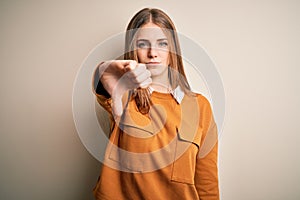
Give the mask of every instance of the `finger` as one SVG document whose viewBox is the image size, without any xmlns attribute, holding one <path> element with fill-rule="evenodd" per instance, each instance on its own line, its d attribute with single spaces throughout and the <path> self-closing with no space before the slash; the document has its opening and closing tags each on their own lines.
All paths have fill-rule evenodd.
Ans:
<svg viewBox="0 0 300 200">
<path fill-rule="evenodd" d="M 151 77 L 151 72 L 148 70 L 143 71 L 141 74 L 140 74 L 137 76 L 133 78 L 131 78 L 131 81 L 134 83 L 140 84 L 141 83 L 147 79 Z"/>
<path fill-rule="evenodd" d="M 136 68 L 133 70 L 127 71 L 127 76 L 130 78 L 135 78 L 139 76 L 147 71 L 146 65 L 144 64 L 137 64 Z"/>
<path fill-rule="evenodd" d="M 152 85 L 152 80 L 153 79 L 149 78 L 147 79 L 141 83 L 139 85 L 140 88 L 147 88 L 151 83 Z"/>
<path fill-rule="evenodd" d="M 123 65 L 124 66 L 133 65 L 134 66 L 138 63 L 134 60 L 113 60 Z"/>
<path fill-rule="evenodd" d="M 128 64 L 132 61 L 128 60 L 108 60 L 110 61 L 106 61 L 99 64 L 99 68 L 103 71 L 124 71 L 125 66 L 130 65 Z"/>
<path fill-rule="evenodd" d="M 112 98 L 112 106 L 113 114 L 117 116 L 118 117 L 122 115 L 123 111 L 123 106 L 121 98 Z"/>
<path fill-rule="evenodd" d="M 108 66 L 112 66 L 112 69 L 115 70 L 120 70 L 124 71 L 127 67 L 128 69 L 132 68 L 134 69 L 137 62 L 133 60 L 109 60 L 111 61 L 107 61 L 102 65 L 106 67 L 103 68 L 107 68 Z"/>
<path fill-rule="evenodd" d="M 137 64 L 138 63 L 134 60 L 122 60 L 120 63 L 123 65 L 126 72 L 129 71 L 134 70 L 136 68 Z"/>
<path fill-rule="evenodd" d="M 136 68 L 132 71 L 135 72 L 137 74 L 138 74 L 145 71 L 146 69 L 147 71 L 146 64 L 145 64 L 140 63 L 136 65 Z"/>
</svg>

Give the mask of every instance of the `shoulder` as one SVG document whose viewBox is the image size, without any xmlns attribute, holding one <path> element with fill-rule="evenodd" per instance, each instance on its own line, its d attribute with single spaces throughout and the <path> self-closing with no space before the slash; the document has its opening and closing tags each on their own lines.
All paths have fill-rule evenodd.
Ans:
<svg viewBox="0 0 300 200">
<path fill-rule="evenodd" d="M 193 98 L 196 99 L 193 101 L 197 102 L 196 105 L 194 103 L 194 110 L 198 110 L 200 119 L 200 123 L 205 127 L 209 127 L 210 125 L 214 120 L 214 116 L 211 104 L 209 99 L 203 95 L 198 93 L 192 93 Z"/>
<path fill-rule="evenodd" d="M 197 93 L 193 93 L 197 98 L 199 103 L 201 103 L 201 104 L 210 106 L 210 102 L 209 102 L 208 98 L 201 94 Z"/>
<path fill-rule="evenodd" d="M 206 97 L 203 95 L 199 93 L 191 92 L 190 94 L 186 95 L 190 102 L 192 99 L 197 102 L 198 107 L 202 110 L 204 109 L 206 110 L 210 110 L 211 112 L 211 104 L 207 97 Z"/>
<path fill-rule="evenodd" d="M 190 93 L 185 95 L 185 96 L 181 104 L 182 109 L 189 110 L 190 113 L 195 113 L 195 112 L 199 113 L 199 118 L 200 116 L 201 121 L 207 121 L 209 124 L 213 116 L 213 114 L 211 104 L 209 100 L 204 95 L 197 93 L 192 92 Z"/>
</svg>

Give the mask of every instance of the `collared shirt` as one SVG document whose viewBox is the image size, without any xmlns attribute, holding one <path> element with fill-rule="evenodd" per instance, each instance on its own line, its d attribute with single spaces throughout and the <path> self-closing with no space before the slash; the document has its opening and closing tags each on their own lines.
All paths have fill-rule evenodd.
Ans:
<svg viewBox="0 0 300 200">
<path fill-rule="evenodd" d="M 179 105 L 183 99 L 184 95 L 185 95 L 183 91 L 180 86 L 177 86 L 175 89 L 170 91 L 170 93 L 174 98 L 177 102 Z M 150 85 L 149 90 L 151 94 L 152 94 L 152 93 L 154 90 Z"/>
</svg>

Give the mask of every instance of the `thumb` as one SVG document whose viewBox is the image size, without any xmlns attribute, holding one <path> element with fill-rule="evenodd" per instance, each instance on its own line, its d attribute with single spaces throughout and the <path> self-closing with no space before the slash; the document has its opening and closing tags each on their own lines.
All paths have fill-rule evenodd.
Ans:
<svg viewBox="0 0 300 200">
<path fill-rule="evenodd" d="M 114 97 L 116 98 L 112 98 L 112 107 L 113 113 L 117 118 L 121 116 L 123 112 L 123 108 L 122 99 L 121 97 Z"/>
<path fill-rule="evenodd" d="M 121 80 L 119 80 L 115 86 L 113 90 L 111 95 L 112 99 L 112 109 L 114 117 L 120 117 L 122 115 L 123 111 L 123 102 L 122 100 L 124 93 L 127 91 L 123 89 L 122 85 L 123 85 Z"/>
</svg>

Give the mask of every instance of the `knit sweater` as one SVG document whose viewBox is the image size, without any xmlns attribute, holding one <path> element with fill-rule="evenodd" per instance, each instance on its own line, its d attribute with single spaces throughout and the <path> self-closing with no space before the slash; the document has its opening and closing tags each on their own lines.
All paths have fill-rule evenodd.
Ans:
<svg viewBox="0 0 300 200">
<path fill-rule="evenodd" d="M 122 117 L 117 119 L 112 116 L 111 98 L 94 89 L 97 101 L 110 114 L 111 132 L 108 144 L 106 150 L 105 157 L 98 181 L 93 191 L 96 199 L 106 200 L 178 200 L 184 199 L 189 200 L 205 199 L 215 200 L 219 199 L 218 176 L 217 162 L 218 148 L 217 128 L 213 116 L 211 107 L 209 101 L 203 96 L 199 94 L 185 95 L 180 103 L 170 94 L 166 93 L 152 92 L 151 97 L 152 106 L 148 114 L 141 114 L 138 110 L 134 99 L 129 92 L 123 97 L 124 111 Z"/>
</svg>

